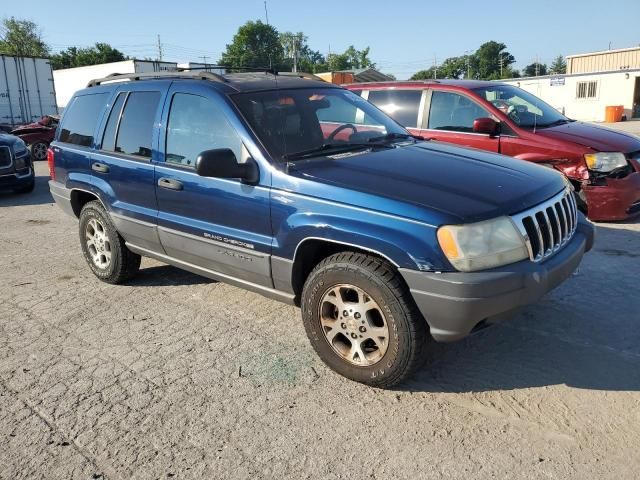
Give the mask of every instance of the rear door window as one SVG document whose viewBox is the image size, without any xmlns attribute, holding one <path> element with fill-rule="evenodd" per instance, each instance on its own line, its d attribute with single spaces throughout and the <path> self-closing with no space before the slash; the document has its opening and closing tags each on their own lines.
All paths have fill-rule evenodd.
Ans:
<svg viewBox="0 0 640 480">
<path fill-rule="evenodd" d="M 422 90 L 417 89 L 407 90 L 392 90 L 370 90 L 367 100 L 375 105 L 405 127 L 414 128 L 418 127 L 419 108 L 422 94 Z"/>
<path fill-rule="evenodd" d="M 440 91 L 433 91 L 431 99 L 428 127 L 429 129 L 472 133 L 474 120 L 478 118 L 487 117 L 491 116 L 488 112 L 473 101 L 467 97 L 456 93 Z"/>
<path fill-rule="evenodd" d="M 107 101 L 108 93 L 102 93 L 98 94 L 93 94 L 77 96 L 66 110 L 62 122 L 59 140 L 61 142 L 87 147 L 91 147 L 94 139 L 93 136 L 103 109 Z"/>
<path fill-rule="evenodd" d="M 160 92 L 145 92 L 135 91 L 128 95 L 120 121 L 119 128 L 116 137 L 115 147 L 114 151 L 120 153 L 137 157 L 144 159 L 150 159 L 152 154 L 152 147 L 153 127 L 161 95 Z"/>
</svg>

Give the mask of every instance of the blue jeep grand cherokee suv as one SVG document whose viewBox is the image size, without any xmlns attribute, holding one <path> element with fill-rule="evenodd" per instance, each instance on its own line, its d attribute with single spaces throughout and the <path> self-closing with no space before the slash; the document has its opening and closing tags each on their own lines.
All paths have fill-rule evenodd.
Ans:
<svg viewBox="0 0 640 480">
<path fill-rule="evenodd" d="M 331 84 L 297 76 L 256 73 L 220 75 L 187 72 L 133 77 L 114 76 L 92 82 L 76 94 L 65 111 L 50 153 L 51 192 L 62 209 L 79 218 L 79 235 L 84 256 L 93 273 L 103 281 L 120 284 L 138 271 L 143 255 L 301 307 L 305 329 L 314 348 L 327 365 L 347 378 L 386 388 L 404 379 L 418 366 L 429 337 L 442 342 L 460 339 L 505 312 L 534 301 L 569 277 L 593 243 L 593 228 L 577 210 L 570 185 L 553 170 L 501 156 L 414 138 L 386 115 L 357 95 Z"/>
</svg>

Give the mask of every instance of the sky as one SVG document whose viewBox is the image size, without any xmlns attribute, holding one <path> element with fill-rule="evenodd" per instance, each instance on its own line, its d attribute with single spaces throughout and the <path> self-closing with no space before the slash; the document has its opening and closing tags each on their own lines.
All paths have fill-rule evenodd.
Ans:
<svg viewBox="0 0 640 480">
<path fill-rule="evenodd" d="M 522 68 L 538 59 L 542 63 L 550 64 L 556 56 L 635 46 L 640 45 L 640 0 L 554 0 L 485 2 L 464 0 L 447 1 L 413 0 L 396 1 L 372 0 L 365 2 L 326 0 L 315 2 L 300 0 L 267 0 L 269 22 L 280 31 L 303 31 L 308 37 L 310 47 L 323 53 L 344 51 L 350 44 L 359 49 L 371 47 L 370 56 L 380 70 L 404 79 L 447 58 L 475 51 L 483 43 L 490 40 L 502 41 L 516 58 L 516 68 Z M 87 46 L 99 42 L 109 43 L 133 58 L 157 57 L 157 38 L 159 34 L 165 60 L 178 61 L 217 61 L 239 26 L 249 20 L 265 20 L 265 0 L 237 0 L 232 2 L 213 0 L 156 0 L 152 2 L 113 0 L 106 2 L 86 2 L 75 0 L 33 0 L 22 2 L 3 0 L 0 15 L 30 19 L 40 26 L 42 35 L 54 52 L 70 46 Z"/>
</svg>

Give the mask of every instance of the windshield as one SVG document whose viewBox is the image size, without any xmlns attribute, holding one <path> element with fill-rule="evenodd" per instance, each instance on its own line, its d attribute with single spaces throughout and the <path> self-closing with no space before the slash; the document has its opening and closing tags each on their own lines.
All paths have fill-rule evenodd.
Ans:
<svg viewBox="0 0 640 480">
<path fill-rule="evenodd" d="M 253 92 L 231 95 L 232 99 L 238 107 L 256 134 L 273 157 L 278 159 L 289 158 L 300 152 L 308 153 L 310 151 L 327 152 L 335 146 L 336 149 L 363 146 L 371 140 L 378 141 L 382 135 L 391 140 L 398 136 L 408 135 L 407 131 L 367 101 L 349 91 L 336 88 L 300 88 Z"/>
<path fill-rule="evenodd" d="M 515 123 L 524 128 L 543 128 L 564 123 L 570 122 L 570 120 L 555 109 L 537 97 L 519 88 L 509 85 L 498 85 L 494 86 L 481 87 L 472 90 L 484 98 L 512 119 Z"/>
</svg>

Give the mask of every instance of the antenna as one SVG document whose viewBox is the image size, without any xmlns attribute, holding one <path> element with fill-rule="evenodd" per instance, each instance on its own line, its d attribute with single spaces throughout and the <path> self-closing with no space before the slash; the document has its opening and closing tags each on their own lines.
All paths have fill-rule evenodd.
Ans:
<svg viewBox="0 0 640 480">
<path fill-rule="evenodd" d="M 163 61 L 163 54 L 161 41 L 159 33 L 157 36 L 157 41 L 158 57 L 159 61 Z"/>
<path fill-rule="evenodd" d="M 264 2 L 265 16 L 267 25 L 269 25 L 268 9 L 267 4 L 267 0 L 264 0 Z"/>
</svg>

